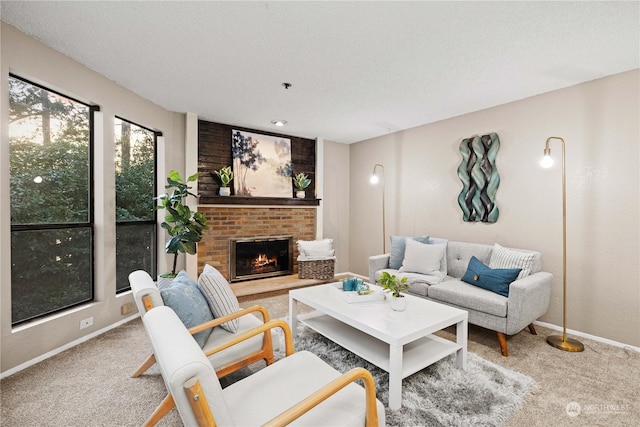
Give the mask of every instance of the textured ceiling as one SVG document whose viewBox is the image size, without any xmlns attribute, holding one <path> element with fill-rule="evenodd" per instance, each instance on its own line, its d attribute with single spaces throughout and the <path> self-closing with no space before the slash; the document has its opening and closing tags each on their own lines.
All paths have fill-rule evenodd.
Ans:
<svg viewBox="0 0 640 427">
<path fill-rule="evenodd" d="M 640 67 L 640 2 L 160 2 L 139 1 L 15 2 L 2 0 L 1 19 L 125 87 L 171 111 L 196 113 L 202 119 L 312 138 L 320 137 L 337 142 L 350 143 L 486 108 Z M 278 129 L 269 122 L 274 119 L 288 120 L 288 126 Z M 290 82 L 294 86 L 286 91 L 281 83 Z"/>
</svg>

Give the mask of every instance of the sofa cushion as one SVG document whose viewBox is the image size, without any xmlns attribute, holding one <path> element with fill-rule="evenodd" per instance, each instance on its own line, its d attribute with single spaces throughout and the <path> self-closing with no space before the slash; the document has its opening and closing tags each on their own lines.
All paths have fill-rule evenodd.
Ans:
<svg viewBox="0 0 640 427">
<path fill-rule="evenodd" d="M 436 286 L 430 286 L 428 289 L 428 297 L 434 300 L 444 302 L 464 308 L 477 311 L 500 317 L 506 317 L 508 298 L 495 293 L 469 284 L 453 278 L 448 278 L 440 284 Z"/>
<path fill-rule="evenodd" d="M 395 269 L 384 269 L 375 272 L 375 278 L 376 282 L 381 277 L 382 273 L 386 271 L 391 275 L 395 275 L 397 278 L 401 279 L 405 277 L 407 278 L 407 282 L 410 286 L 408 290 L 413 293 L 423 296 L 427 296 L 427 289 L 430 285 L 434 285 L 439 283 L 444 279 L 438 275 L 426 275 L 417 273 L 401 272 Z"/>
<path fill-rule="evenodd" d="M 198 288 L 194 280 L 190 278 L 185 271 L 180 271 L 170 285 L 160 290 L 160 294 L 165 305 L 172 308 L 187 329 L 193 327 L 214 319 L 213 315 L 206 300 Z M 197 333 L 192 336 L 201 348 L 202 348 L 212 332 L 212 328 Z"/>
<path fill-rule="evenodd" d="M 463 276 L 467 269 L 469 261 L 473 255 L 488 266 L 493 247 L 492 245 L 465 242 L 449 241 L 447 247 L 447 262 L 448 270 L 447 275 L 459 279 Z"/>
<path fill-rule="evenodd" d="M 494 246 L 489 265 L 489 267 L 496 269 L 512 269 L 517 268 L 522 269 L 517 277 L 519 279 L 526 277 L 531 273 L 535 255 L 535 253 L 516 250 L 505 248 L 496 243 Z"/>
<path fill-rule="evenodd" d="M 442 259 L 445 255 L 446 246 L 442 245 L 434 245 L 421 243 L 412 239 L 406 240 L 405 255 L 401 266 L 399 270 L 402 272 L 408 272 L 432 275 L 440 272 L 440 268 Z"/>
<path fill-rule="evenodd" d="M 493 269 L 485 265 L 474 256 L 469 262 L 468 268 L 461 280 L 465 282 L 499 294 L 508 297 L 509 293 L 509 286 L 516 278 L 521 271 L 521 268 L 511 269 Z"/>
<path fill-rule="evenodd" d="M 429 237 L 427 236 L 417 236 L 413 237 L 399 236 L 391 236 L 391 251 L 389 261 L 389 268 L 398 270 L 401 266 L 405 255 L 406 239 L 412 239 L 419 242 L 424 243 L 428 243 Z"/>
<path fill-rule="evenodd" d="M 201 291 L 210 307 L 211 311 L 216 318 L 221 317 L 239 311 L 240 309 L 238 301 L 227 281 L 217 269 L 207 264 L 204 269 L 198 280 L 198 287 Z M 225 329 L 233 333 L 238 332 L 239 322 L 237 318 L 220 325 Z"/>
</svg>

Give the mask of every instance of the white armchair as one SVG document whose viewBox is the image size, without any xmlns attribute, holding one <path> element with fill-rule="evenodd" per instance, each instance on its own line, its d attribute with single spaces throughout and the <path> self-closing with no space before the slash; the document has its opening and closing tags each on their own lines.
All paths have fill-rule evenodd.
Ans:
<svg viewBox="0 0 640 427">
<path fill-rule="evenodd" d="M 167 307 L 158 307 L 149 311 L 142 319 L 151 341 L 164 381 L 185 426 L 243 425 L 248 426 L 267 425 L 272 426 L 291 425 L 372 426 L 385 425 L 384 406 L 375 398 L 375 386 L 371 374 L 363 368 L 356 368 L 342 375 L 309 351 L 293 353 L 292 337 L 288 324 L 281 320 L 275 320 L 239 335 L 218 349 L 222 351 L 250 337 L 278 326 L 284 331 L 286 342 L 286 357 L 243 379 L 223 389 L 209 361 L 190 335 L 175 313 Z M 364 380 L 365 388 L 352 383 L 358 379 Z"/>
<path fill-rule="evenodd" d="M 218 377 L 222 377 L 260 360 L 264 360 L 268 365 L 274 362 L 272 337 L 270 332 L 258 334 L 236 346 L 223 351 L 215 350 L 221 345 L 244 332 L 268 322 L 269 316 L 265 308 L 258 306 L 254 306 L 193 327 L 187 331 L 192 335 L 204 330 L 213 328 L 201 351 L 207 356 Z M 143 319 L 152 308 L 164 306 L 160 291 L 149 274 L 141 270 L 130 273 L 129 279 L 137 307 Z M 175 406 L 169 394 L 160 404 L 144 425 L 154 425 Z M 156 357 L 153 352 L 136 370 L 131 376 L 135 378 L 143 373 L 156 363 Z M 232 333 L 219 326 L 233 319 L 239 319 L 238 332 Z M 261 313 L 262 321 L 252 314 Z"/>
</svg>

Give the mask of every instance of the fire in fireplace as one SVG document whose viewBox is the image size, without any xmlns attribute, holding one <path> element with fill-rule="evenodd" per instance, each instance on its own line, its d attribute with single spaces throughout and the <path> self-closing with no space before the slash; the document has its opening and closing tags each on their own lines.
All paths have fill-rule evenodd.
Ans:
<svg viewBox="0 0 640 427">
<path fill-rule="evenodd" d="M 230 239 L 229 260 L 230 282 L 285 275 L 293 274 L 293 240 L 292 236 L 279 236 L 275 237 L 270 237 L 243 239 Z"/>
</svg>

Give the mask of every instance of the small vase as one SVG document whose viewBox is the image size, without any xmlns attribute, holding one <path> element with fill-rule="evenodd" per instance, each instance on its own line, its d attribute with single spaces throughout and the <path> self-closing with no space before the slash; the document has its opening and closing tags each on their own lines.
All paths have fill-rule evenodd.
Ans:
<svg viewBox="0 0 640 427">
<path fill-rule="evenodd" d="M 296 197 L 299 198 L 305 198 L 306 195 L 304 190 L 297 190 L 296 193 Z"/>
<path fill-rule="evenodd" d="M 219 195 L 222 196 L 229 196 L 230 194 L 230 187 L 220 187 L 219 191 Z"/>
<path fill-rule="evenodd" d="M 406 308 L 406 298 L 403 296 L 397 297 L 391 296 L 389 300 L 390 300 L 390 303 L 392 310 L 397 311 L 404 311 Z"/>
</svg>

